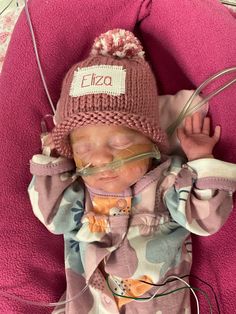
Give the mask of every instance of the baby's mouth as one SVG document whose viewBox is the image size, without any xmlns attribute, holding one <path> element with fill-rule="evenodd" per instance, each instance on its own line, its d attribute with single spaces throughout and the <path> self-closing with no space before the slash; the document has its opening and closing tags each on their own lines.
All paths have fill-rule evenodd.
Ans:
<svg viewBox="0 0 236 314">
<path fill-rule="evenodd" d="M 98 180 L 105 181 L 112 181 L 118 178 L 118 175 L 113 172 L 112 173 L 110 172 L 103 172 L 105 173 L 101 173 L 99 176 Z"/>
</svg>

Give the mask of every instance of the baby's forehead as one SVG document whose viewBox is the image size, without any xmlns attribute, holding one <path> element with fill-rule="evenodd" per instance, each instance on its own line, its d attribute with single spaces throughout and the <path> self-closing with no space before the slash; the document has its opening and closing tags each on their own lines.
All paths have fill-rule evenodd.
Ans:
<svg viewBox="0 0 236 314">
<path fill-rule="evenodd" d="M 93 137 L 94 138 L 98 137 L 101 138 L 106 138 L 118 136 L 125 137 L 125 136 L 134 138 L 137 137 L 148 138 L 147 136 L 136 130 L 127 127 L 122 125 L 108 125 L 98 124 L 96 125 L 88 125 L 77 128 L 73 130 L 70 134 L 70 138 L 72 141 L 76 141 L 87 138 L 89 141 L 89 138 Z"/>
</svg>

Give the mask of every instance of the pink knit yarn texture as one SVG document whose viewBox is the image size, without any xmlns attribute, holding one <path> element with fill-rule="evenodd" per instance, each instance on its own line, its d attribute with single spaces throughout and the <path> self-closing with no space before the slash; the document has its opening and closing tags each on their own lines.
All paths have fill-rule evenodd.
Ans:
<svg viewBox="0 0 236 314">
<path fill-rule="evenodd" d="M 143 57 L 144 52 L 140 43 L 136 37 L 130 32 L 118 29 L 103 34 L 95 40 L 90 56 L 85 60 L 74 65 L 68 72 L 63 82 L 61 94 L 57 107 L 55 118 L 56 125 L 52 133 L 54 143 L 59 154 L 69 158 L 73 157 L 68 135 L 73 130 L 82 126 L 99 124 L 124 126 L 138 131 L 144 134 L 152 140 L 159 148 L 163 152 L 167 152 L 168 148 L 168 143 L 166 133 L 160 128 L 159 119 L 158 92 L 157 91 L 156 80 L 150 67 Z M 125 92 L 115 96 L 108 93 L 92 93 L 75 97 L 70 95 L 71 87 L 75 71 L 78 69 L 88 68 L 102 65 L 114 67 L 121 66 L 125 71 Z"/>
<path fill-rule="evenodd" d="M 122 58 L 131 58 L 137 56 L 144 58 L 144 53 L 143 48 L 139 40 L 135 37 L 133 33 L 127 30 L 119 29 L 115 29 L 107 32 L 101 35 L 95 39 L 91 52 L 91 55 L 106 55 L 115 57 L 116 56 Z"/>
</svg>

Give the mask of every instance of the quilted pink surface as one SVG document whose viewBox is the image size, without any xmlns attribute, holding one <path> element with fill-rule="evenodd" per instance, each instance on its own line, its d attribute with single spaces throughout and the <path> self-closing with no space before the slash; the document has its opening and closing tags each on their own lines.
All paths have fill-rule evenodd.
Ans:
<svg viewBox="0 0 236 314">
<path fill-rule="evenodd" d="M 21 11 L 24 5 L 24 0 L 18 0 L 16 4 L 16 1 L 12 2 L 8 1 L 0 1 L 0 54 L 0 71 L 1 73 L 2 66 L 10 40 L 10 38 L 16 22 Z"/>
<path fill-rule="evenodd" d="M 159 84 L 160 93 L 174 93 L 183 88 L 194 88 L 209 76 L 225 67 L 236 66 L 236 24 L 235 19 L 226 8 L 221 5 L 218 0 L 181 0 L 176 7 L 176 0 L 69 0 L 33 0 L 29 5 L 43 68 L 54 103 L 58 100 L 62 77 L 70 66 L 87 55 L 94 37 L 112 28 L 120 27 L 136 31 L 144 45 L 151 61 Z M 1 174 L 0 215 L 1 237 L 0 247 L 1 289 L 22 296 L 31 300 L 56 301 L 65 289 L 63 257 L 63 239 L 50 234 L 33 215 L 27 195 L 27 187 L 30 181 L 29 160 L 34 153 L 40 151 L 40 120 L 46 114 L 51 112 L 40 79 L 26 18 L 23 12 L 14 31 L 0 79 L 0 112 Z M 235 278 L 236 274 L 236 214 L 234 210 L 221 232 L 209 238 L 194 237 L 194 263 L 192 272 L 212 284 L 219 298 L 222 313 L 227 314 L 236 312 L 235 294 L 236 288 Z M 222 138 L 216 149 L 216 156 L 226 161 L 236 162 L 235 120 L 236 116 L 236 84 L 216 97 L 210 103 L 210 114 L 214 125 L 218 124 L 222 125 Z M 44 314 L 52 311 L 48 309 L 25 305 L 17 301 L 1 297 L 0 312 L 9 314 L 22 313 Z M 201 313 L 208 313 L 208 306 L 205 298 L 201 297 Z M 215 310 L 214 300 L 208 288 L 194 280 L 194 283 L 209 293 Z"/>
</svg>

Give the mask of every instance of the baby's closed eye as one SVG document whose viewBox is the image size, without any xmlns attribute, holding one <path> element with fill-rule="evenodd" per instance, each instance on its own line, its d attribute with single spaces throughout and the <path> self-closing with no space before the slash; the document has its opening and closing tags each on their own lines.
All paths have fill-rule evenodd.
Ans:
<svg viewBox="0 0 236 314">
<path fill-rule="evenodd" d="M 79 155 L 84 154 L 88 152 L 92 149 L 92 145 L 90 143 L 86 142 L 78 142 L 77 144 L 73 145 L 73 153 Z"/>
<path fill-rule="evenodd" d="M 123 136 L 123 135 L 121 136 L 116 136 L 110 139 L 109 142 L 110 147 L 117 149 L 124 149 L 132 145 L 133 144 L 133 140 L 129 137 L 127 136 Z"/>
</svg>

